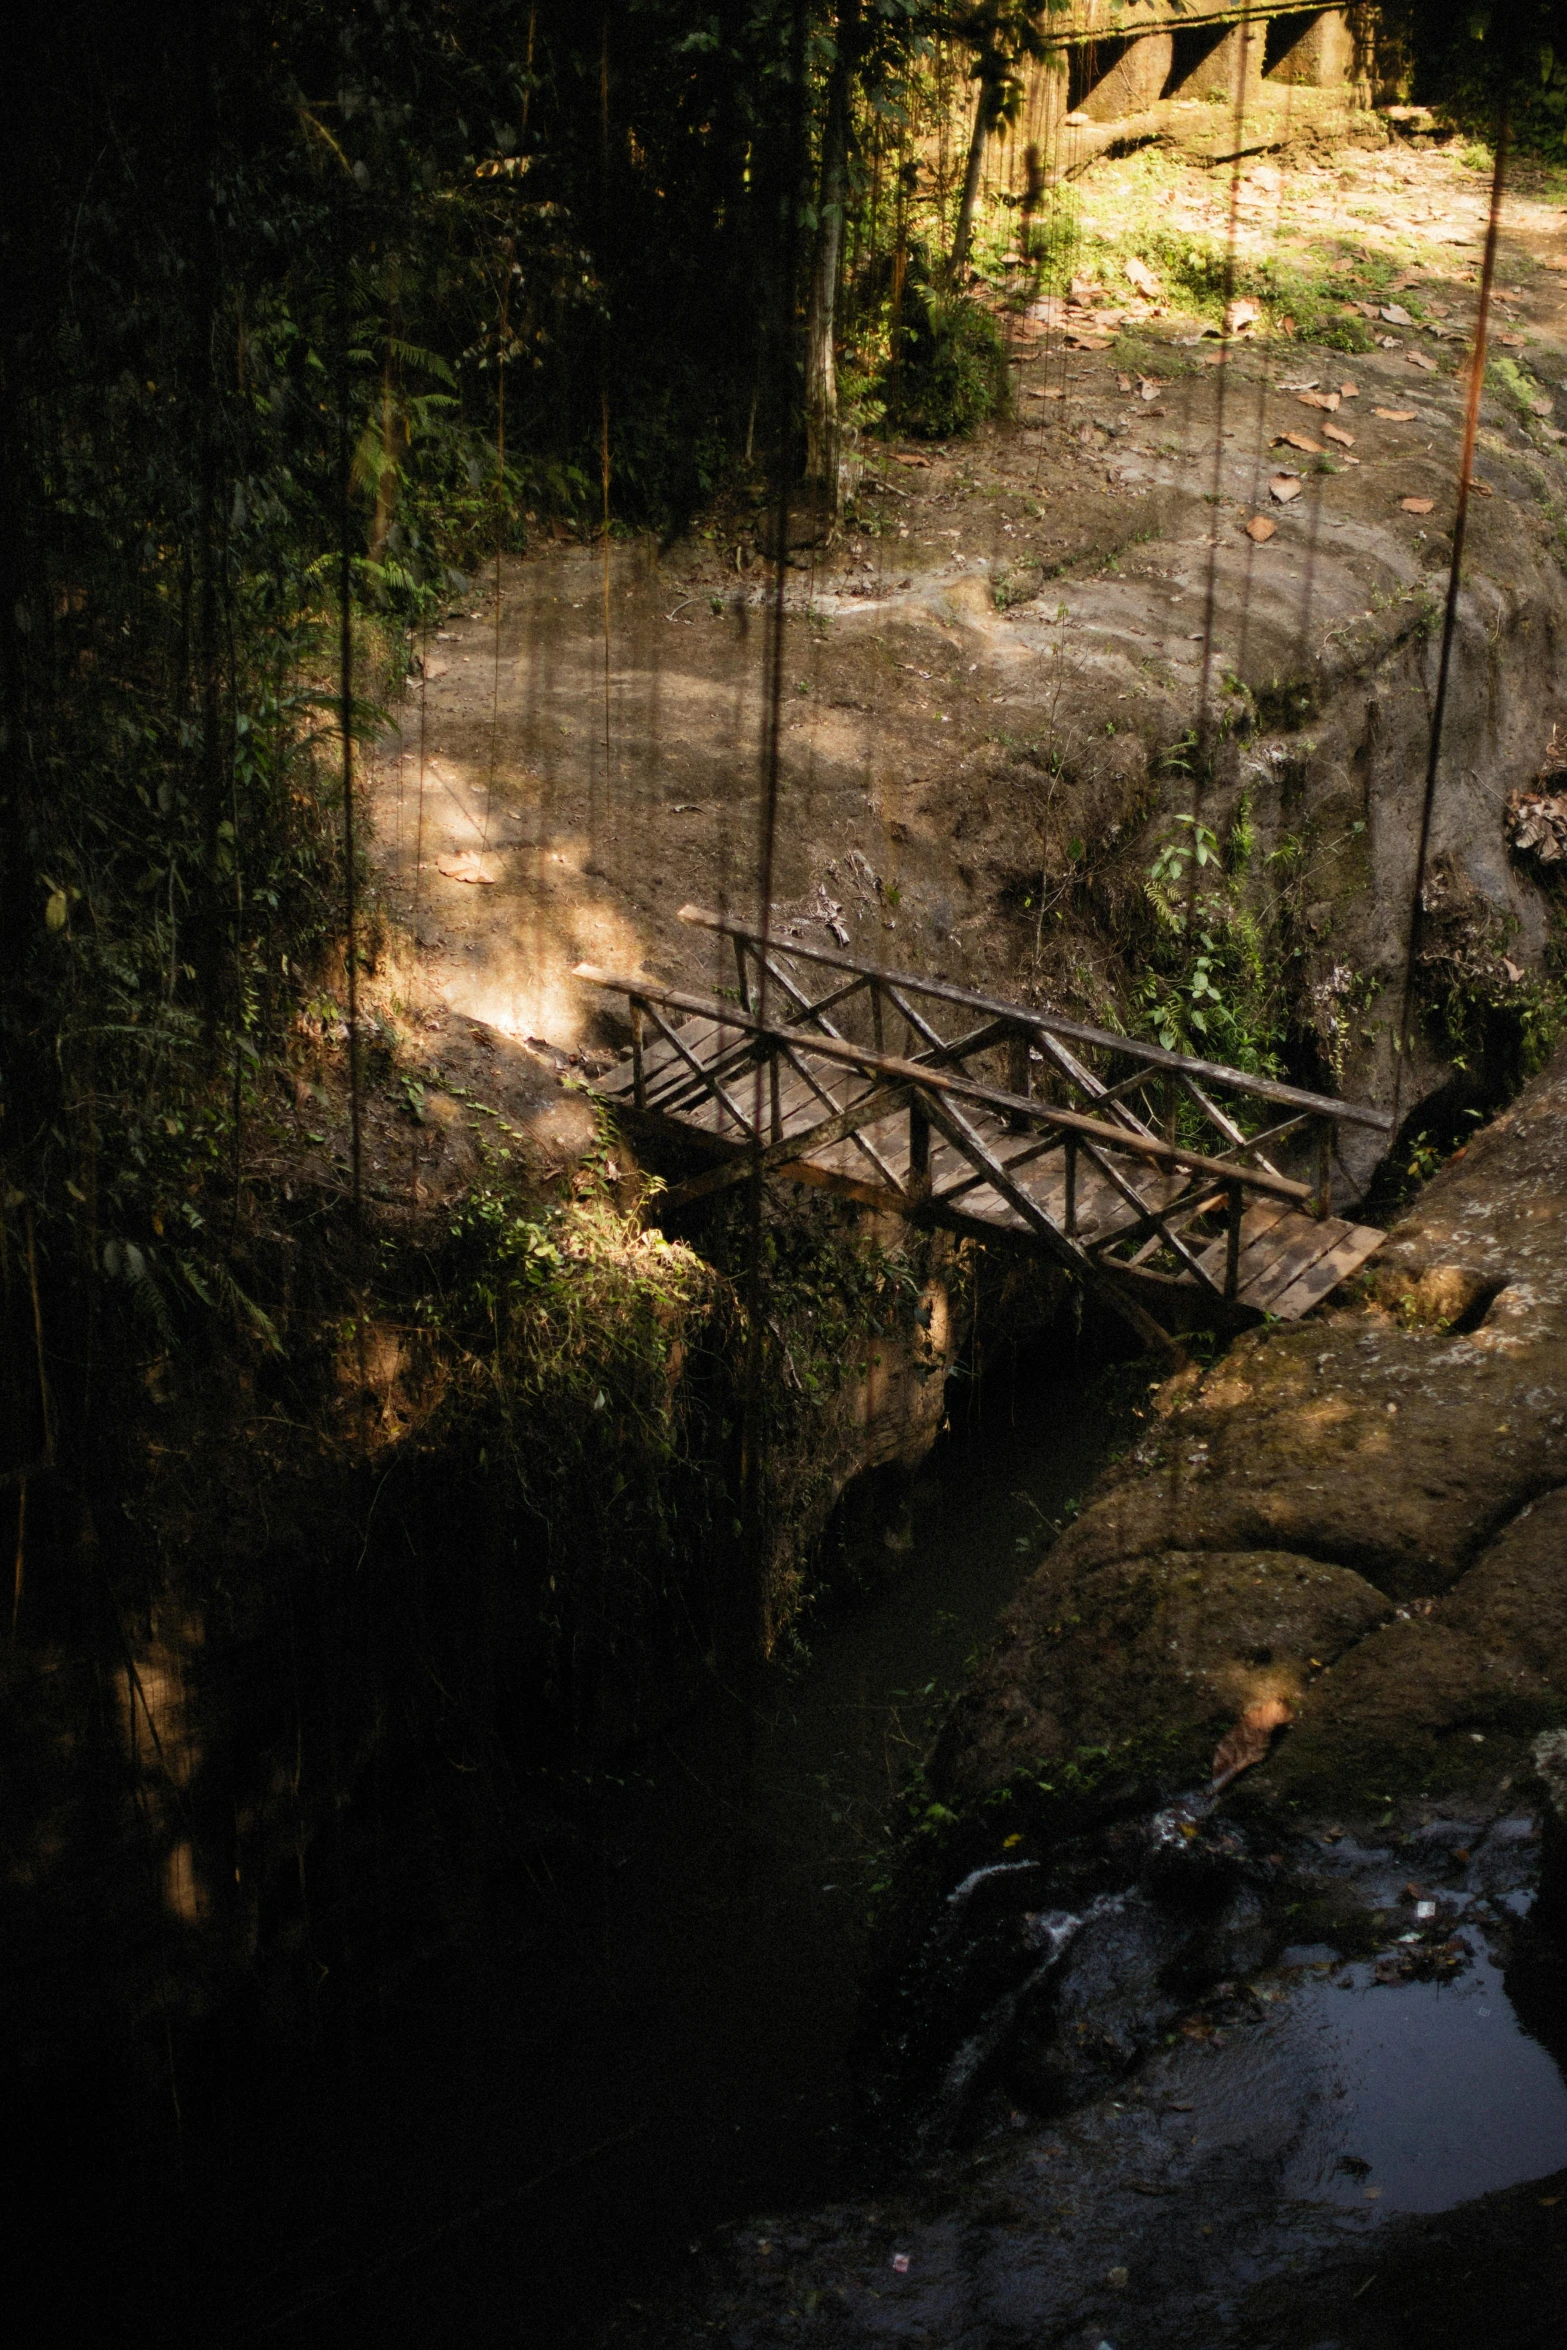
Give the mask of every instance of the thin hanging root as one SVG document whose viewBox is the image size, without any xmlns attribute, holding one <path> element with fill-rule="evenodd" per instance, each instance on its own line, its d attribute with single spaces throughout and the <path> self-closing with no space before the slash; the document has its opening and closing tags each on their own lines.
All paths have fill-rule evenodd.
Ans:
<svg viewBox="0 0 1567 2350">
<path fill-rule="evenodd" d="M 509 238 L 505 243 L 497 354 L 497 502 L 495 562 L 495 603 L 492 664 L 492 703 L 489 739 L 484 821 L 481 836 L 481 848 L 488 850 L 497 759 L 500 658 L 502 614 L 502 554 L 505 529 L 505 364 L 509 327 L 509 307 L 513 246 Z"/>
<path fill-rule="evenodd" d="M 601 398 L 602 546 L 603 687 L 604 699 L 604 750 L 606 793 L 609 789 L 609 768 L 611 748 L 611 571 L 610 548 L 610 455 L 608 390 L 605 385 Z"/>
<path fill-rule="evenodd" d="M 339 355 L 339 599 L 340 603 L 339 708 L 342 757 L 342 802 L 345 875 L 346 976 L 353 1212 L 357 1222 L 362 1212 L 362 1122 L 357 951 L 357 854 L 353 764 L 352 549 L 351 527 L 352 449 L 350 414 L 350 324 L 347 258 L 347 193 L 338 190 L 339 251 L 337 260 L 340 350 Z"/>
<path fill-rule="evenodd" d="M 24 1558 L 27 1479 L 24 1473 L 19 1480 L 18 1493 L 17 1533 L 14 1569 L 13 1611 L 11 1631 L 13 1643 L 16 1639 L 24 1581 Z"/>
<path fill-rule="evenodd" d="M 1498 123 L 1487 230 L 1460 458 L 1452 546 L 1436 692 L 1432 714 L 1421 821 L 1413 880 L 1399 1026 L 1395 1034 L 1393 1128 L 1397 1134 L 1405 1071 L 1412 1043 L 1413 999 L 1423 899 L 1458 602 L 1470 488 L 1484 379 L 1488 323 L 1504 194 L 1509 125 L 1505 102 Z"/>
</svg>

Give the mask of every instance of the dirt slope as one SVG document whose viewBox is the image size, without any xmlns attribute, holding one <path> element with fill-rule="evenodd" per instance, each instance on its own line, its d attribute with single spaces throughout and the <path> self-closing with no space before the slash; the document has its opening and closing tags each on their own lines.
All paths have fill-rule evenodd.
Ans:
<svg viewBox="0 0 1567 2350">
<path fill-rule="evenodd" d="M 1242 237 L 1295 261 L 1380 241 L 1424 323 L 1371 322 L 1386 347 L 1355 358 L 1278 335 L 1220 348 L 1173 300 L 1086 301 L 1039 332 L 1016 328 L 1017 417 L 972 443 L 875 452 L 839 536 L 795 558 L 780 682 L 779 898 L 802 939 L 847 938 L 886 961 L 1007 987 L 1102 1017 L 1132 1016 L 1161 811 L 1192 808 L 1188 738 L 1205 708 L 1222 739 L 1199 813 L 1223 836 L 1242 807 L 1255 840 L 1245 892 L 1282 975 L 1299 1072 L 1385 1098 L 1455 488 L 1463 330 L 1472 306 L 1483 183 L 1446 153 L 1343 156 L 1285 176 L 1263 166 L 1242 189 Z M 663 557 L 650 545 L 552 545 L 507 566 L 436 634 L 377 771 L 376 819 L 389 911 L 418 942 L 406 992 L 568 1048 L 605 1035 L 568 971 L 580 956 L 723 985 L 719 948 L 675 922 L 685 899 L 750 906 L 758 851 L 769 585 L 743 505 Z M 1438 946 L 1429 985 L 1517 1011 L 1539 979 L 1549 941 L 1547 901 L 1506 850 L 1504 802 L 1539 766 L 1558 714 L 1567 605 L 1556 519 L 1567 499 L 1558 427 L 1502 385 L 1487 402 L 1435 842 Z M 1558 211 L 1533 197 L 1510 210 L 1497 326 L 1540 387 L 1567 358 Z M 1227 199 L 1228 177 L 1188 168 L 1161 198 L 1164 215 L 1211 232 Z M 1137 223 L 1131 158 L 1089 183 L 1092 201 Z M 1435 1034 L 1421 1073 L 1434 1086 L 1448 1067 Z M 1259 545 L 1243 526 L 1264 509 L 1276 533 Z M 1267 485 L 1287 472 L 1300 487 L 1281 505 Z"/>
</svg>

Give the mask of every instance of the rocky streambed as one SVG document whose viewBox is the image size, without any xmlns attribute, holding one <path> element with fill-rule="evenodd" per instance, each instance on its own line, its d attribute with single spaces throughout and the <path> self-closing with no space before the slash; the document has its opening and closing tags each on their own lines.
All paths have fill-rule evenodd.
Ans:
<svg viewBox="0 0 1567 2350">
<path fill-rule="evenodd" d="M 1106 1476 L 1023 1589 L 940 1736 L 885 1931 L 861 2054 L 871 2193 L 799 2219 L 769 2214 L 714 2247 L 664 2308 L 627 2317 L 616 2341 L 923 2341 L 945 2345 L 1336 2344 L 1557 2339 L 1567 2101 L 1554 2056 L 1567 2047 L 1567 1970 L 1556 1934 L 1556 1828 L 1540 1906 L 1541 1814 L 1567 1696 L 1567 1054 L 1424 1190 L 1358 1295 L 1297 1329 L 1258 1332 L 1152 1391 L 1143 1437 Z M 1214 1748 L 1247 1716 L 1287 1724 L 1262 1760 L 1212 1792 Z"/>
</svg>

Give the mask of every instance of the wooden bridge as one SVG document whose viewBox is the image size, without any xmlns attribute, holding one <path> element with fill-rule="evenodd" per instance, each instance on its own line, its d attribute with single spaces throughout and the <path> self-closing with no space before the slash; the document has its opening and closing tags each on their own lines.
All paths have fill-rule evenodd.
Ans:
<svg viewBox="0 0 1567 2350">
<path fill-rule="evenodd" d="M 735 950 L 738 984 L 733 1002 L 582 964 L 576 976 L 629 999 L 632 1051 L 595 1089 L 630 1127 L 676 1134 L 714 1163 L 665 1194 L 665 1207 L 680 1207 L 759 1171 L 834 1189 L 872 1206 L 979 1236 L 1034 1245 L 1102 1292 L 1146 1339 L 1168 1345 L 1170 1329 L 1203 1320 L 1298 1319 L 1373 1254 L 1384 1234 L 1330 1214 L 1337 1130 L 1346 1123 L 1390 1132 L 1387 1115 L 942 982 L 873 966 L 686 906 L 679 918 L 725 935 Z M 1280 1171 L 1284 1143 L 1292 1163 L 1310 1167 L 1310 1182 Z M 801 967 L 826 978 L 811 994 Z"/>
</svg>

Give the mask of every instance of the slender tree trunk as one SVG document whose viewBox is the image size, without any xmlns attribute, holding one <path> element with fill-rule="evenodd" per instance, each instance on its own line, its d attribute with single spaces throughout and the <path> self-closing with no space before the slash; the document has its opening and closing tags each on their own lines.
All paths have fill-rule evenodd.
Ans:
<svg viewBox="0 0 1567 2350">
<path fill-rule="evenodd" d="M 999 60 L 993 44 L 985 50 L 981 65 L 971 137 L 949 268 L 949 277 L 955 282 L 968 258 L 974 216 L 980 188 L 986 142 L 995 120 Z"/>
<path fill-rule="evenodd" d="M 840 0 L 836 29 L 836 55 L 829 79 L 823 134 L 818 221 L 807 308 L 805 390 L 808 481 L 836 513 L 839 505 L 838 406 L 836 362 L 837 304 L 847 192 L 850 100 L 858 41 L 860 0 Z"/>
</svg>

